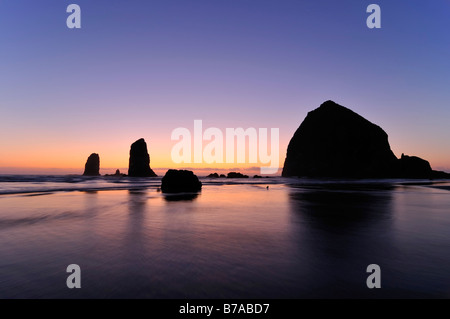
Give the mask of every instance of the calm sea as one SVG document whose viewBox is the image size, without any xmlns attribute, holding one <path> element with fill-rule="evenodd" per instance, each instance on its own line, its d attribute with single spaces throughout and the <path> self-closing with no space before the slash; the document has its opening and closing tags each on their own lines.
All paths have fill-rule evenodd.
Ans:
<svg viewBox="0 0 450 319">
<path fill-rule="evenodd" d="M 390 180 L 380 181 L 329 181 L 273 178 L 237 180 L 231 179 L 203 179 L 203 190 L 197 195 L 168 196 L 159 192 L 160 179 L 88 178 L 77 176 L 0 176 L 0 298 L 450 298 L 450 183 Z M 81 267 L 81 289 L 68 289 L 66 267 L 75 263 Z M 381 289 L 368 289 L 366 267 L 375 263 L 381 268 Z"/>
</svg>

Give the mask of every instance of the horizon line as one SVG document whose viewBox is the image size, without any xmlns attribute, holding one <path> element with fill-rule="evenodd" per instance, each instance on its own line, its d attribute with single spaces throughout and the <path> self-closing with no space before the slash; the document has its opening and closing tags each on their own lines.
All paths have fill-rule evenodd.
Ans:
<svg viewBox="0 0 450 319">
<path fill-rule="evenodd" d="M 7 166 L 3 167 L 0 167 L 0 175 L 9 175 L 34 174 L 39 175 L 43 174 L 47 175 L 52 173 L 54 170 L 53 174 L 68 174 L 83 175 L 84 168 L 66 167 L 68 168 L 46 167 L 22 167 Z M 228 168 L 208 167 L 190 167 L 151 167 L 152 170 L 161 172 L 162 171 L 167 171 L 171 169 L 184 170 L 190 170 L 194 172 L 198 171 L 202 174 L 222 173 L 235 172 L 245 172 L 257 175 L 282 176 L 280 171 L 284 168 L 279 166 L 276 174 L 260 174 L 260 167 L 255 166 L 249 167 L 232 167 Z M 128 173 L 128 168 L 126 167 L 119 168 L 115 167 L 101 167 L 100 172 L 104 171 L 102 175 L 113 173 L 118 169 L 122 173 Z"/>
</svg>

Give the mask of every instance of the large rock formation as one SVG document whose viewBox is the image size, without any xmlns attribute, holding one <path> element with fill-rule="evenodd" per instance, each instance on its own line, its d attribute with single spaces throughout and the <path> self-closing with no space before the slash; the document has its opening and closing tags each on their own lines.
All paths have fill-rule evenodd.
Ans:
<svg viewBox="0 0 450 319">
<path fill-rule="evenodd" d="M 318 108 L 310 112 L 295 133 L 288 146 L 287 155 L 281 176 L 333 177 L 389 177 L 392 173 L 392 168 L 397 159 L 390 148 L 387 134 L 378 126 L 370 122 L 354 112 L 331 101 L 327 101 Z"/>
<path fill-rule="evenodd" d="M 147 148 L 147 145 L 143 137 L 135 142 L 131 145 L 129 162 L 129 166 L 128 175 L 131 177 L 153 177 L 158 176 L 154 172 L 150 167 L 150 159 Z"/>
<path fill-rule="evenodd" d="M 162 178 L 161 191 L 167 193 L 193 192 L 197 192 L 201 190 L 202 184 L 199 180 L 197 176 L 191 171 L 185 170 L 175 170 L 171 169 L 166 172 L 164 177 Z"/>
<path fill-rule="evenodd" d="M 88 176 L 98 176 L 100 175 L 99 171 L 100 167 L 100 162 L 99 155 L 95 153 L 92 153 L 88 158 L 85 165 L 85 169 L 83 175 Z"/>
<path fill-rule="evenodd" d="M 282 176 L 318 177 L 371 178 L 450 178 L 449 174 L 433 171 L 428 162 L 418 157 L 402 155 L 400 159 L 396 158 L 390 148 L 387 134 L 378 126 L 370 122 L 354 112 L 331 101 L 326 101 L 318 108 L 310 112 L 295 133 L 288 146 L 286 159 L 284 165 Z"/>
</svg>

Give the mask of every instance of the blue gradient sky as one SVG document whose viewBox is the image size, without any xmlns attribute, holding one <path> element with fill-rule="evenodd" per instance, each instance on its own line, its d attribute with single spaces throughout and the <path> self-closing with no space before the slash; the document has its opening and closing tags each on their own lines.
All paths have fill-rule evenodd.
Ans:
<svg viewBox="0 0 450 319">
<path fill-rule="evenodd" d="M 383 128 L 388 134 L 393 151 L 399 157 L 402 152 L 429 160 L 433 168 L 450 170 L 450 58 L 450 0 L 416 1 L 372 1 L 350 0 L 333 1 L 197 0 L 126 1 L 44 0 L 35 1 L 1 0 L 0 6 L 0 173 L 29 168 L 82 169 L 88 155 L 93 152 L 100 153 L 102 168 L 127 168 L 129 145 L 142 136 L 148 141 L 152 167 L 171 167 L 170 151 L 175 142 L 170 140 L 171 131 L 178 127 L 192 128 L 194 119 L 202 119 L 204 127 L 255 127 L 280 128 L 280 162 L 282 166 L 288 141 L 308 112 L 330 99 L 350 108 Z M 382 28 L 374 31 L 366 27 L 366 7 L 371 3 L 380 4 L 382 11 Z M 66 6 L 75 2 L 82 8 L 82 28 L 77 30 L 66 28 Z"/>
</svg>

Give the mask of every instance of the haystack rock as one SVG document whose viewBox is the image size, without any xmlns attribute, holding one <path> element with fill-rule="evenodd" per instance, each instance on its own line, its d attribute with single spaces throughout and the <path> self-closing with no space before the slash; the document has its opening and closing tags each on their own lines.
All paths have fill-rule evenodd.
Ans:
<svg viewBox="0 0 450 319">
<path fill-rule="evenodd" d="M 411 178 L 415 179 L 442 178 L 450 178 L 450 174 L 432 170 L 429 162 L 418 157 L 402 155 L 400 159 L 396 158 L 391 149 L 388 140 L 388 135 L 378 126 L 370 122 L 356 113 L 332 101 L 326 101 L 318 108 L 310 112 L 295 133 L 288 146 L 286 159 L 284 165 L 282 176 L 286 177 L 293 176 L 305 177 L 334 178 Z"/>
<path fill-rule="evenodd" d="M 197 176 L 191 171 L 187 170 L 177 170 L 170 169 L 166 173 L 162 180 L 161 188 L 162 192 L 167 193 L 193 192 L 197 192 L 201 190 L 202 184 L 199 180 Z"/>
<path fill-rule="evenodd" d="M 154 172 L 150 167 L 150 159 L 147 148 L 147 145 L 143 137 L 135 142 L 131 146 L 130 152 L 129 165 L 128 176 L 133 177 L 153 177 L 158 176 Z"/>
<path fill-rule="evenodd" d="M 331 177 L 337 177 L 374 178 L 391 176 L 397 159 L 391 150 L 388 141 L 388 135 L 378 126 L 370 122 L 351 110 L 328 100 L 318 108 L 310 112 L 295 133 L 288 146 L 287 155 L 283 169 L 282 176 Z"/>
<path fill-rule="evenodd" d="M 88 158 L 85 165 L 85 169 L 83 175 L 88 176 L 98 176 L 100 175 L 99 171 L 100 165 L 99 155 L 95 153 L 92 153 Z"/>
</svg>

